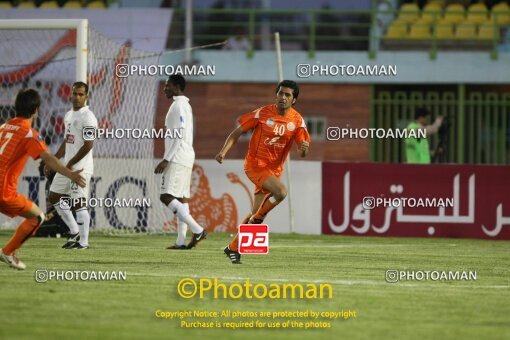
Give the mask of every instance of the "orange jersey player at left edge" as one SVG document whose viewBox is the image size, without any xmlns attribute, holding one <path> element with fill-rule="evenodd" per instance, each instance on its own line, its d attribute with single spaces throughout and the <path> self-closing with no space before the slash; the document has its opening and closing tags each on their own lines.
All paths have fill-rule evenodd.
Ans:
<svg viewBox="0 0 510 340">
<path fill-rule="evenodd" d="M 242 116 L 239 120 L 240 125 L 230 133 L 222 149 L 216 156 L 217 162 L 222 163 L 230 149 L 238 140 L 241 135 L 249 131 L 253 130 L 244 164 L 244 169 L 247 176 L 255 185 L 254 203 L 251 211 L 242 222 L 242 224 L 261 224 L 268 213 L 284 200 L 287 194 L 287 189 L 280 180 L 283 167 L 290 149 L 295 141 L 300 157 L 305 157 L 309 149 L 310 137 L 303 118 L 293 107 L 299 95 L 299 88 L 296 82 L 289 80 L 284 80 L 276 86 L 276 96 L 275 104 L 264 106 Z M 238 233 L 230 244 L 223 250 L 233 264 L 240 264 L 240 254 L 238 250 Z"/>
<path fill-rule="evenodd" d="M 48 152 L 47 147 L 36 130 L 31 127 L 36 117 L 41 101 L 39 93 L 33 89 L 19 90 L 15 100 L 16 117 L 0 126 L 0 213 L 12 218 L 20 216 L 25 218 L 17 228 L 13 236 L 0 251 L 0 259 L 11 267 L 22 270 L 27 266 L 17 257 L 15 253 L 29 237 L 33 236 L 46 217 L 38 206 L 23 195 L 17 192 L 18 178 L 22 172 L 29 156 L 35 160 L 42 159 L 47 166 L 67 177 L 80 186 L 85 186 L 85 180 L 80 174 L 81 170 L 73 171 L 67 168 L 56 158 Z"/>
</svg>

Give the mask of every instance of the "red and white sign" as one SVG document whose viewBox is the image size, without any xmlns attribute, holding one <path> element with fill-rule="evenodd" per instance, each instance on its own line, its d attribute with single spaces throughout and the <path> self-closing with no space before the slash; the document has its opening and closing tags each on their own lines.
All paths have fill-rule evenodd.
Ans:
<svg viewBox="0 0 510 340">
<path fill-rule="evenodd" d="M 248 224 L 243 224 L 239 226 L 239 245 L 238 250 L 240 254 L 267 254 L 269 250 L 269 226 L 265 224 L 254 225 Z"/>
<path fill-rule="evenodd" d="M 428 165 L 341 163 L 324 162 L 322 166 L 323 183 L 322 188 L 323 205 L 322 210 L 322 233 L 328 234 L 418 237 L 450 237 L 500 239 L 510 239 L 510 166 L 462 165 Z M 410 199 L 448 200 L 454 204 L 445 207 L 415 206 L 378 206 L 368 209 L 362 204 L 365 197 L 380 198 L 389 201 L 403 198 Z"/>
</svg>

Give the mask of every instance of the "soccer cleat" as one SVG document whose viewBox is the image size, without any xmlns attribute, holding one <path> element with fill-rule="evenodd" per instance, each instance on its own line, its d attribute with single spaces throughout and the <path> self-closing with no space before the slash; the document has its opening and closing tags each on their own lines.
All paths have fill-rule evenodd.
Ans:
<svg viewBox="0 0 510 340">
<path fill-rule="evenodd" d="M 241 256 L 239 252 L 237 252 L 230 250 L 228 246 L 224 248 L 224 252 L 226 256 L 230 259 L 232 264 L 242 264 L 240 261 Z"/>
<path fill-rule="evenodd" d="M 167 247 L 164 249 L 179 250 L 186 250 L 189 248 L 185 245 L 180 245 L 174 244 L 174 245 Z"/>
<path fill-rule="evenodd" d="M 71 234 L 68 238 L 67 242 L 61 248 L 68 249 L 74 248 L 79 241 L 80 240 L 80 236 L 79 233 L 75 233 L 77 234 Z"/>
<path fill-rule="evenodd" d="M 201 233 L 197 234 L 193 234 L 192 240 L 190 242 L 187 246 L 187 249 L 190 249 L 196 246 L 201 240 L 206 239 L 207 235 L 207 231 L 204 229 Z"/>
<path fill-rule="evenodd" d="M 2 252 L 4 251 L 0 251 L 0 259 L 1 261 L 6 263 L 7 264 L 11 267 L 19 270 L 23 270 L 27 267 L 26 266 L 21 260 L 16 257 L 14 253 L 10 256 L 7 255 Z"/>
<path fill-rule="evenodd" d="M 82 250 L 89 249 L 89 248 L 88 244 L 87 246 L 80 245 L 82 244 L 76 243 L 78 244 L 71 249 Z"/>
</svg>

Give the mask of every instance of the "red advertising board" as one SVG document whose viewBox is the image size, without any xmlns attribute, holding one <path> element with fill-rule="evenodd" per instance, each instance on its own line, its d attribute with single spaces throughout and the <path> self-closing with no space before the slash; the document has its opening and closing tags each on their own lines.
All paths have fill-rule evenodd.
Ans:
<svg viewBox="0 0 510 340">
<path fill-rule="evenodd" d="M 460 165 L 425 165 L 349 163 L 322 162 L 322 183 L 322 233 L 329 234 L 414 237 L 446 237 L 500 239 L 510 239 L 510 166 Z"/>
</svg>

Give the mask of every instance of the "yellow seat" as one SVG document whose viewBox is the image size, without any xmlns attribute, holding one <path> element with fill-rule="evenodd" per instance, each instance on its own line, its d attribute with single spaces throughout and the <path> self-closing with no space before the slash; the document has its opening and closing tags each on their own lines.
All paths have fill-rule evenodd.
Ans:
<svg viewBox="0 0 510 340">
<path fill-rule="evenodd" d="M 41 8 L 52 9 L 59 8 L 58 2 L 56 1 L 45 1 L 38 7 Z"/>
<path fill-rule="evenodd" d="M 97 1 L 92 1 L 87 4 L 86 7 L 90 9 L 105 9 L 106 7 L 104 2 L 96 0 Z"/>
<path fill-rule="evenodd" d="M 467 21 L 477 23 L 482 23 L 487 21 L 487 17 L 488 11 L 487 6 L 483 3 L 477 3 L 469 6 L 467 14 Z"/>
<path fill-rule="evenodd" d="M 429 3 L 427 4 L 426 4 L 423 10 L 421 18 L 420 18 L 422 21 L 431 23 L 435 21 L 437 22 L 440 18 L 441 13 L 442 11 L 442 7 L 440 4 L 436 3 Z"/>
<path fill-rule="evenodd" d="M 17 6 L 17 8 L 24 9 L 28 9 L 35 8 L 35 5 L 33 1 L 22 1 L 24 2 L 20 2 Z"/>
<path fill-rule="evenodd" d="M 492 22 L 488 21 L 480 25 L 477 38 L 480 40 L 489 41 L 493 41 L 494 38 L 499 39 L 499 28 L 495 26 L 496 25 Z"/>
<path fill-rule="evenodd" d="M 444 21 L 447 21 L 453 23 L 459 23 L 465 20 L 465 10 L 463 6 L 459 4 L 451 4 L 446 7 L 444 17 L 443 16 Z"/>
<path fill-rule="evenodd" d="M 430 0 L 427 2 L 427 6 L 429 4 L 437 4 L 441 6 L 441 8 L 443 8 L 445 4 L 446 0 Z"/>
<path fill-rule="evenodd" d="M 0 8 L 11 8 L 13 7 L 10 2 L 0 2 Z"/>
<path fill-rule="evenodd" d="M 502 2 L 493 6 L 491 13 L 491 20 L 495 20 L 498 25 L 509 25 L 510 23 L 510 7 L 506 2 Z"/>
<path fill-rule="evenodd" d="M 406 22 L 395 20 L 389 26 L 385 35 L 385 39 L 404 39 L 407 37 L 408 31 L 408 26 Z"/>
<path fill-rule="evenodd" d="M 457 25 L 454 38 L 460 40 L 475 40 L 477 37 L 476 30 L 476 26 L 474 23 L 470 22 L 463 22 L 458 25 Z"/>
<path fill-rule="evenodd" d="M 451 22 L 441 21 L 436 24 L 435 28 L 436 32 L 436 39 L 441 40 L 449 40 L 454 38 L 454 26 Z"/>
<path fill-rule="evenodd" d="M 68 1 L 64 4 L 63 8 L 72 9 L 79 9 L 83 8 L 83 4 L 79 1 Z"/>
<path fill-rule="evenodd" d="M 411 25 L 410 31 L 408 37 L 408 39 L 417 40 L 425 40 L 430 39 L 433 37 L 432 36 L 429 23 L 421 21 L 417 21 L 417 22 Z"/>
<path fill-rule="evenodd" d="M 399 11 L 397 20 L 401 21 L 408 22 L 408 23 L 416 21 L 419 17 L 420 10 L 419 9 L 418 5 L 414 4 L 403 4 L 400 9 Z"/>
</svg>

